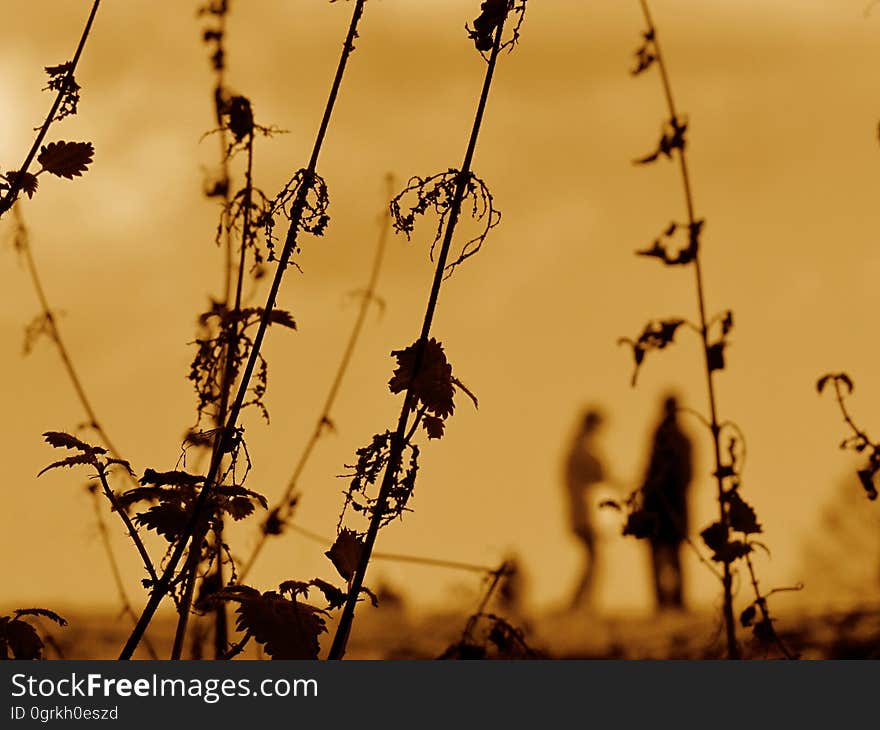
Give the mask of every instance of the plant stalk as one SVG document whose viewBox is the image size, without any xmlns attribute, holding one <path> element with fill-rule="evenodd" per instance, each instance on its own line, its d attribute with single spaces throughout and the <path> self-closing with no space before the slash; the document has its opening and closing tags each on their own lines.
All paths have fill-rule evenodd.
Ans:
<svg viewBox="0 0 880 730">
<path fill-rule="evenodd" d="M 358 566 L 348 590 L 348 596 L 327 659 L 338 660 L 344 657 L 356 607 L 381 522 L 385 512 L 394 476 L 401 459 L 406 440 L 407 423 L 416 405 L 416 399 L 412 387 L 421 367 L 426 343 L 430 332 L 454 232 L 458 221 L 467 185 L 471 177 L 471 166 L 490 91 L 500 49 L 505 17 L 497 28 L 473 125 L 463 163 L 456 180 L 456 185 L 440 253 L 438 258 L 431 290 L 415 355 L 412 374 L 395 432 L 391 440 L 391 448 L 383 479 L 364 542 Z"/>
<path fill-rule="evenodd" d="M 700 324 L 700 335 L 703 347 L 710 415 L 710 428 L 712 435 L 720 523 L 729 533 L 729 521 L 725 506 L 725 497 L 722 470 L 720 431 L 713 374 L 710 364 L 709 326 L 706 310 L 700 253 L 698 249 L 694 257 L 694 265 Z M 740 657 L 736 636 L 736 626 L 733 609 L 732 578 L 729 561 L 724 561 L 722 577 L 723 595 L 723 608 L 727 653 L 728 659 L 736 659 Z M 639 0 L 650 33 L 661 78 L 671 122 L 678 122 L 678 116 L 665 61 L 647 0 Z M 678 147 L 677 152 L 687 211 L 689 236 L 697 222 L 685 149 Z"/>
<path fill-rule="evenodd" d="M 284 493 L 274 506 L 272 512 L 280 513 L 288 509 L 289 502 L 296 489 L 300 478 L 318 442 L 323 436 L 328 425 L 332 423 L 330 416 L 362 331 L 370 305 L 375 298 L 375 293 L 385 251 L 390 225 L 390 211 L 385 211 L 369 278 L 358 313 L 336 372 L 310 437 L 303 450 L 295 466 Z M 239 581 L 243 583 L 261 553 L 271 533 L 263 531 L 239 575 Z M 388 184 L 390 189 L 393 177 L 388 175 Z M 394 193 L 389 190 L 389 197 Z"/>
<path fill-rule="evenodd" d="M 237 393 L 222 433 L 217 437 L 209 470 L 187 526 L 170 557 L 158 584 L 151 594 L 138 622 L 120 654 L 122 660 L 130 659 L 139 642 L 162 600 L 167 593 L 175 571 L 185 550 L 199 523 L 220 470 L 221 461 L 226 448 L 232 443 L 240 414 L 285 271 L 296 246 L 298 228 L 304 211 L 307 195 L 313 180 L 324 139 L 326 135 L 350 55 L 353 51 L 358 25 L 362 16 L 366 0 L 356 0 L 342 53 L 314 145 L 304 181 L 290 211 L 291 223 L 254 341 L 248 361 L 243 372 Z M 199 549 L 196 543 L 192 549 Z"/>
</svg>

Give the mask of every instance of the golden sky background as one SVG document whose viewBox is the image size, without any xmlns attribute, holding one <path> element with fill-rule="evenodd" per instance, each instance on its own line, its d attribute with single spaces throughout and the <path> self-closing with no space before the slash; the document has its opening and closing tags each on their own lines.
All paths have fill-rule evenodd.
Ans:
<svg viewBox="0 0 880 730">
<path fill-rule="evenodd" d="M 629 162 L 654 148 L 665 111 L 655 71 L 633 80 L 628 73 L 643 24 L 637 2 L 530 1 L 521 46 L 500 63 L 474 165 L 505 216 L 480 252 L 444 285 L 433 334 L 444 343 L 456 373 L 480 398 L 478 413 L 461 398 L 444 440 L 425 445 L 411 515 L 381 533 L 376 549 L 494 565 L 511 548 L 523 557 L 535 605 L 553 606 L 565 600 L 579 566 L 578 547 L 566 530 L 559 466 L 581 407 L 598 401 L 610 414 L 602 445 L 610 471 L 626 487 L 638 486 L 661 393 L 675 387 L 690 407 L 706 410 L 698 341 L 683 334 L 672 349 L 649 356 L 636 389 L 630 388 L 631 356 L 615 340 L 637 334 L 650 317 L 696 316 L 692 274 L 634 257 L 669 221 L 685 217 L 677 169 L 669 162 L 638 169 Z M 690 119 L 689 147 L 698 216 L 706 218 L 703 255 L 709 310 L 734 309 L 736 320 L 726 370 L 717 377 L 721 416 L 738 421 L 749 438 L 744 493 L 757 508 L 773 558 L 759 561 L 766 585 L 806 582 L 808 590 L 784 602 L 819 601 L 801 551 L 852 462 L 835 448 L 845 432 L 831 397 L 817 398 L 814 381 L 825 371 L 846 369 L 857 381 L 853 412 L 879 433 L 880 381 L 876 376 L 879 249 L 880 9 L 865 17 L 866 0 L 655 1 L 653 8 L 680 108 Z M 211 76 L 193 2 L 104 1 L 76 76 L 83 89 L 79 114 L 53 127 L 48 140 L 90 140 L 96 161 L 81 180 L 46 179 L 22 209 L 50 299 L 103 424 L 136 469 L 173 469 L 195 402 L 187 374 L 197 313 L 220 284 L 221 255 L 212 242 L 217 210 L 201 193 L 204 170 L 216 163 L 216 143 L 199 137 L 212 126 Z M 364 286 L 376 240 L 386 172 L 400 180 L 460 166 L 485 66 L 462 30 L 479 13 L 477 0 L 370 0 L 319 167 L 330 188 L 332 222 L 324 238 L 304 240 L 300 274 L 290 270 L 277 303 L 296 317 L 300 332 L 271 331 L 265 351 L 270 364 L 269 429 L 252 414 L 245 419 L 254 468 L 248 485 L 272 498 L 280 494 L 320 408 L 357 308 L 346 294 Z M 0 517 L 3 555 L 0 605 L 114 606 L 115 594 L 79 472 L 36 473 L 56 456 L 39 438 L 45 430 L 73 430 L 84 417 L 49 341 L 22 358 L 23 328 L 39 310 L 24 269 L 5 245 L 0 310 L 5 495 Z M 272 196 L 308 158 L 351 8 L 316 0 L 233 0 L 228 39 L 229 87 L 251 98 L 259 122 L 290 130 L 257 146 L 256 183 Z M 302 481 L 298 523 L 330 537 L 342 502 L 343 466 L 373 433 L 393 426 L 400 404 L 385 386 L 393 368 L 390 351 L 409 345 L 418 335 L 432 270 L 427 254 L 434 221 L 425 219 L 411 242 L 393 237 L 378 286 L 387 310 L 371 316 L 333 417 L 339 432 L 323 440 Z M 42 67 L 69 59 L 90 4 L 87 0 L 7 0 L 0 36 L 0 168 L 17 167 L 50 103 Z M 617 537 L 609 525 L 601 600 L 604 607 L 647 605 L 648 576 L 641 545 Z M 284 579 L 334 575 L 319 547 L 294 534 L 270 543 L 251 581 L 266 590 Z M 366 583 L 386 577 L 422 605 L 472 595 L 476 578 L 427 568 L 375 563 Z M 692 421 L 700 475 L 692 488 L 695 533 L 716 514 L 707 440 Z M 138 557 L 114 523 L 114 540 L 140 606 Z M 717 584 L 688 557 L 694 602 L 714 602 Z M 255 537 L 254 520 L 232 533 L 233 547 L 242 556 Z M 4 218 L 0 235 L 6 241 L 13 226 Z"/>
</svg>

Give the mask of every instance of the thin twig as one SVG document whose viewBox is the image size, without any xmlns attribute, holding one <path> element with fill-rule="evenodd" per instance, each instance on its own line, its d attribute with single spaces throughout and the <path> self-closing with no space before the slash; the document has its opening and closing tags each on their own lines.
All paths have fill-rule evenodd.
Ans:
<svg viewBox="0 0 880 730">
<path fill-rule="evenodd" d="M 421 332 L 415 352 L 412 374 L 407 389 L 396 430 L 392 437 L 389 458 L 362 548 L 358 566 L 353 578 L 328 657 L 337 660 L 344 657 L 358 599 L 368 567 L 377 535 L 386 509 L 391 488 L 402 457 L 409 418 L 415 409 L 416 399 L 412 385 L 421 367 L 446 267 L 452 240 L 459 217 L 467 186 L 471 179 L 471 166 L 501 46 L 506 13 L 497 27 L 477 108 L 462 166 L 457 175 L 454 194 L 451 202 L 443 241 L 437 263 Z"/>
<path fill-rule="evenodd" d="M 100 481 L 105 495 L 110 502 L 114 511 L 118 513 L 126 528 L 142 559 L 144 565 L 154 585 L 159 580 L 151 559 L 137 531 L 125 509 L 119 502 L 117 497 L 110 487 L 107 480 L 105 467 L 102 465 L 97 468 L 97 475 Z"/>
<path fill-rule="evenodd" d="M 49 337 L 55 346 L 69 380 L 88 420 L 88 426 L 97 433 L 109 453 L 116 459 L 125 460 L 117 448 L 99 419 L 74 364 L 71 356 L 62 337 L 57 321 L 49 302 L 32 249 L 29 234 L 18 205 L 14 205 L 13 212 L 16 227 L 15 238 L 15 247 L 23 254 L 26 267 L 42 311 L 41 316 L 49 326 Z M 136 479 L 126 470 L 126 477 L 137 487 Z"/>
<path fill-rule="evenodd" d="M 108 528 L 102 512 L 101 505 L 96 486 L 92 484 L 89 489 L 91 495 L 95 518 L 102 544 L 107 558 L 122 607 L 122 613 L 128 617 L 134 624 L 137 620 L 137 615 L 134 610 L 127 594 L 117 559 L 113 550 Z M 158 654 L 146 635 L 143 640 L 143 644 L 151 659 L 158 659 Z"/>
<path fill-rule="evenodd" d="M 230 660 L 242 653 L 253 635 L 248 631 L 239 642 L 229 648 L 227 652 L 218 658 L 221 660 Z"/>
<path fill-rule="evenodd" d="M 289 518 L 289 504 L 307 464 L 317 444 L 333 422 L 331 418 L 332 411 L 358 342 L 371 304 L 376 299 L 376 290 L 386 247 L 391 220 L 390 211 L 386 208 L 383 218 L 370 274 L 356 318 L 334 377 L 311 435 L 299 457 L 283 494 L 269 512 L 279 515 L 282 522 Z M 241 570 L 239 580 L 243 583 L 272 533 L 263 530 L 245 565 Z M 386 178 L 389 190 L 389 200 L 392 194 L 393 177 L 390 173 Z"/>
<path fill-rule="evenodd" d="M 792 660 L 796 658 L 787 647 L 776 631 L 771 618 L 767 601 L 767 596 L 762 595 L 750 555 L 746 554 L 745 559 L 747 564 L 754 595 L 756 596 L 755 603 L 761 612 L 762 620 L 762 626 L 768 631 L 769 637 L 778 647 L 786 659 Z M 776 593 L 785 589 L 777 589 Z M 794 590 L 796 589 L 790 588 L 784 590 Z"/>
<path fill-rule="evenodd" d="M 395 553 L 375 551 L 372 556 L 373 560 L 392 562 L 417 564 L 427 566 L 487 574 L 492 574 L 497 568 L 489 566 L 465 562 Z M 317 533 L 294 523 L 289 525 L 290 529 L 302 535 L 311 541 L 329 548 L 333 542 Z"/>
<path fill-rule="evenodd" d="M 712 438 L 719 509 L 720 523 L 725 530 L 729 530 L 729 521 L 725 507 L 719 421 L 717 411 L 715 388 L 710 358 L 709 325 L 706 310 L 700 251 L 696 250 L 693 258 L 700 322 L 700 334 L 703 346 Z M 641 8 L 651 37 L 671 123 L 675 128 L 679 120 L 665 61 L 647 0 L 640 0 Z M 739 658 L 733 607 L 731 564 L 724 560 L 722 579 L 724 598 L 723 612 L 725 623 L 727 653 L 729 658 Z M 688 218 L 688 230 L 693 231 L 698 224 L 694 203 L 689 169 L 684 145 L 676 149 Z"/>
</svg>

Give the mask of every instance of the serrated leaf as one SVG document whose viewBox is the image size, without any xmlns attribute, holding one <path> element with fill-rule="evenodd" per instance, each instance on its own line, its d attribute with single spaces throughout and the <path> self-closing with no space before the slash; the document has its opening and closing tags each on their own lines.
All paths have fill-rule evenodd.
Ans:
<svg viewBox="0 0 880 730">
<path fill-rule="evenodd" d="M 217 592 L 215 598 L 238 602 L 236 628 L 240 631 L 249 632 L 274 660 L 284 660 L 317 659 L 320 648 L 318 638 L 320 634 L 326 632 L 326 625 L 323 616 L 325 612 L 311 605 L 288 599 L 274 591 L 259 594 L 256 590 L 246 586 L 232 586 Z"/>
<path fill-rule="evenodd" d="M 444 418 L 452 414 L 454 410 L 454 388 L 452 378 L 452 367 L 448 362 L 441 343 L 432 338 L 424 343 L 421 361 L 417 375 L 413 377 L 419 345 L 419 341 L 403 350 L 398 350 L 391 353 L 397 360 L 397 366 L 389 383 L 390 391 L 395 394 L 411 389 L 413 393 L 432 415 Z"/>
<path fill-rule="evenodd" d="M 156 532 L 170 542 L 174 543 L 184 531 L 188 524 L 190 513 L 179 504 L 171 503 L 162 503 L 149 508 L 144 512 L 137 514 L 134 519 L 135 523 L 148 529 Z"/>
<path fill-rule="evenodd" d="M 28 172 L 13 171 L 9 171 L 1 176 L 6 180 L 8 184 L 0 185 L 0 189 L 6 189 L 16 185 L 18 186 L 19 190 L 27 194 L 29 199 L 33 197 L 38 187 L 38 180 L 36 176 Z"/>
<path fill-rule="evenodd" d="M 43 474 L 53 469 L 65 467 L 72 467 L 76 465 L 82 465 L 86 464 L 91 465 L 96 465 L 96 459 L 94 455 L 90 454 L 77 454 L 55 462 L 42 469 L 37 475 L 38 478 Z"/>
<path fill-rule="evenodd" d="M 443 437 L 445 428 L 445 421 L 441 418 L 435 416 L 425 415 L 421 424 L 427 433 L 429 439 L 440 439 Z"/>
<path fill-rule="evenodd" d="M 865 491 L 868 498 L 873 501 L 877 499 L 878 493 L 874 483 L 874 477 L 877 470 L 869 467 L 858 471 L 857 473 L 860 481 Z"/>
<path fill-rule="evenodd" d="M 120 466 L 128 472 L 131 476 L 135 476 L 134 472 L 129 461 L 123 459 L 115 458 L 110 458 L 105 461 L 106 465 L 116 465 Z"/>
<path fill-rule="evenodd" d="M 42 434 L 46 442 L 56 448 L 65 448 L 95 454 L 107 454 L 106 449 L 98 446 L 94 446 L 85 442 L 66 432 L 57 432 L 49 431 Z"/>
<path fill-rule="evenodd" d="M 44 170 L 54 175 L 70 179 L 76 176 L 81 176 L 86 170 L 93 160 L 94 148 L 91 142 L 71 142 L 59 141 L 43 146 L 37 160 Z"/>
<path fill-rule="evenodd" d="M 291 313 L 287 311 L 283 310 L 274 309 L 270 314 L 269 322 L 272 324 L 276 324 L 293 330 L 297 330 L 297 325 Z"/>
<path fill-rule="evenodd" d="M 289 594 L 293 600 L 300 595 L 307 597 L 311 583 L 302 581 L 288 580 L 279 584 L 279 591 L 282 595 Z"/>
<path fill-rule="evenodd" d="M 68 621 L 57 613 L 48 609 L 40 608 L 29 608 L 25 609 L 18 609 L 13 612 L 17 618 L 24 616 L 37 616 L 47 618 L 62 627 L 68 626 Z"/>
</svg>

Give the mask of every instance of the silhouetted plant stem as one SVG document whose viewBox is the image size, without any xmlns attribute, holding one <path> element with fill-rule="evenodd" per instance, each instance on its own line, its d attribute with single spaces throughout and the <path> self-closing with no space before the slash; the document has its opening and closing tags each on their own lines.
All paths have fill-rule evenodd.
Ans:
<svg viewBox="0 0 880 730">
<path fill-rule="evenodd" d="M 390 491 L 396 471 L 399 467 L 406 439 L 407 426 L 417 402 L 412 386 L 420 370 L 424 357 L 425 346 L 428 340 L 453 237 L 467 186 L 471 178 L 471 166 L 501 46 L 503 29 L 506 18 L 506 13 L 496 28 L 494 40 L 474 120 L 462 166 L 457 175 L 454 195 L 450 206 L 449 215 L 414 359 L 412 374 L 406 393 L 396 429 L 391 439 L 390 455 L 384 473 L 382 482 L 364 541 L 357 569 L 352 579 L 347 598 L 333 641 L 328 658 L 338 660 L 344 657 L 357 603 L 359 599 L 379 528 L 386 510 Z"/>
<path fill-rule="evenodd" d="M 367 284 L 357 316 L 321 411 L 310 436 L 294 468 L 284 493 L 270 511 L 270 517 L 275 514 L 282 524 L 289 516 L 291 499 L 316 446 L 328 428 L 332 428 L 331 413 L 361 334 L 371 304 L 375 299 L 375 293 L 384 256 L 391 220 L 390 211 L 386 211 L 382 220 L 377 246 Z M 240 572 L 239 581 L 243 582 L 261 553 L 269 537 L 275 534 L 264 529 L 244 566 Z M 389 199 L 393 193 L 390 189 L 394 177 L 388 175 Z"/>
<path fill-rule="evenodd" d="M 224 326 L 229 330 L 225 340 L 225 359 L 221 385 L 221 401 L 215 419 L 218 429 L 222 429 L 226 419 L 229 395 L 234 385 L 235 356 L 238 349 L 239 324 L 246 260 L 247 243 L 249 239 L 251 226 L 251 209 L 253 186 L 253 155 L 254 135 L 252 129 L 247 138 L 246 147 L 247 161 L 246 166 L 241 243 L 233 305 L 231 311 L 227 308 L 228 315 Z M 199 545 L 198 550 L 191 549 L 186 569 L 183 595 L 178 608 L 179 616 L 171 659 L 179 659 L 182 651 L 197 577 L 202 542 L 206 536 L 206 531 L 196 533 L 193 545 Z M 228 641 L 225 603 L 220 601 L 215 608 L 215 658 L 222 656 L 228 649 Z M 223 529 L 222 517 L 218 516 L 215 522 L 215 540 L 218 556 L 215 581 L 218 588 L 223 585 L 222 537 Z"/>
<path fill-rule="evenodd" d="M 490 581 L 483 595 L 476 611 L 468 620 L 462 633 L 462 642 L 466 641 L 470 639 L 474 628 L 478 620 L 485 612 L 491 600 L 503 577 L 509 575 L 511 571 L 509 564 L 505 561 L 496 569 L 490 573 Z"/>
<path fill-rule="evenodd" d="M 110 540 L 109 531 L 102 511 L 100 499 L 98 495 L 96 485 L 92 484 L 88 489 L 91 495 L 95 518 L 98 530 L 111 571 L 112 577 L 117 590 L 123 613 L 135 624 L 138 617 L 133 608 L 129 599 L 115 554 Z M 158 659 L 158 655 L 149 639 L 145 636 L 142 643 L 152 659 Z"/>
<path fill-rule="evenodd" d="M 34 142 L 27 154 L 23 163 L 11 181 L 9 188 L 0 202 L 0 217 L 11 208 L 21 190 L 21 184 L 48 131 L 53 122 L 73 76 L 91 30 L 93 22 L 100 4 L 100 0 L 95 0 L 93 4 L 69 68 L 62 83 L 61 83 L 51 108 L 38 132 Z"/>
<path fill-rule="evenodd" d="M 16 204 L 13 211 L 16 225 L 16 247 L 23 254 L 26 267 L 41 308 L 41 316 L 49 326 L 49 336 L 55 347 L 68 377 L 87 418 L 89 427 L 98 434 L 103 444 L 115 459 L 123 458 L 99 420 L 84 387 L 63 339 L 55 317 L 49 303 L 31 247 L 30 239 L 19 209 Z M 134 484 L 136 482 L 127 471 L 127 475 Z"/>
<path fill-rule="evenodd" d="M 720 431 L 712 366 L 710 360 L 709 325 L 706 310 L 704 288 L 699 249 L 693 258 L 700 320 L 699 328 L 704 353 L 712 439 L 719 508 L 719 522 L 728 534 L 730 529 L 729 521 L 725 505 L 725 493 L 722 466 Z M 722 570 L 723 604 L 727 656 L 732 659 L 739 658 L 740 654 L 736 638 L 736 626 L 733 608 L 732 577 L 729 561 L 724 561 Z M 675 127 L 679 120 L 664 58 L 647 0 L 639 0 L 652 42 L 661 78 L 671 123 Z M 699 224 L 695 211 L 685 147 L 683 145 L 676 148 L 683 187 L 688 219 L 688 230 L 692 232 Z"/>
<path fill-rule="evenodd" d="M 170 660 L 177 660 L 181 658 L 193 597 L 200 559 L 200 551 L 190 550 L 184 570 L 185 579 L 183 592 L 178 609 L 178 620 L 175 631 L 175 635 Z"/>
<path fill-rule="evenodd" d="M 13 212 L 16 227 L 15 242 L 16 249 L 23 254 L 26 267 L 41 308 L 41 316 L 49 327 L 49 336 L 54 345 L 68 377 L 88 420 L 88 426 L 97 433 L 103 444 L 114 458 L 124 460 L 98 419 L 94 409 L 77 372 L 63 339 L 43 285 L 31 246 L 30 237 L 24 222 L 19 206 L 14 203 Z M 124 613 L 135 622 L 137 618 L 124 587 L 118 564 L 102 513 L 96 491 L 92 491 L 95 516 L 98 529 Z M 145 640 L 145 647 L 152 658 L 157 658 L 155 650 L 150 642 Z M 136 481 L 129 471 L 124 470 L 128 479 L 137 487 Z M 156 578 L 154 571 L 150 577 Z"/>
<path fill-rule="evenodd" d="M 765 641 L 775 643 L 786 659 L 792 660 L 796 659 L 776 631 L 771 617 L 766 595 L 762 594 L 750 555 L 746 555 L 745 558 L 755 599 L 754 604 L 761 613 L 762 620 L 761 624 L 766 627 L 767 635 L 764 637 Z M 800 588 L 794 588 L 790 590 L 797 590 Z"/>
<path fill-rule="evenodd" d="M 107 481 L 105 468 L 98 468 L 97 475 L 101 483 L 104 494 L 110 502 L 115 512 L 118 513 L 126 528 L 141 557 L 145 567 L 152 581 L 158 580 L 157 574 L 138 532 L 124 508 L 119 502 L 115 494 L 110 487 Z"/>
<path fill-rule="evenodd" d="M 223 456 L 234 442 L 239 417 L 285 272 L 296 246 L 298 230 L 306 203 L 306 197 L 313 184 L 318 160 L 349 58 L 354 49 L 354 42 L 366 0 L 356 0 L 343 49 L 303 182 L 292 205 L 290 213 L 290 226 L 248 359 L 241 377 L 237 393 L 222 431 L 216 438 L 210 466 L 187 526 L 178 540 L 163 573 L 151 594 L 138 622 L 120 654 L 120 659 L 130 659 L 161 601 L 168 592 L 175 571 L 192 537 L 196 534 L 219 473 Z M 193 540 L 192 550 L 200 550 L 198 542 Z"/>
</svg>

